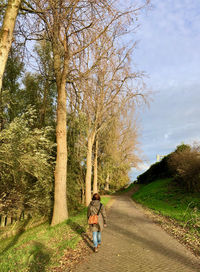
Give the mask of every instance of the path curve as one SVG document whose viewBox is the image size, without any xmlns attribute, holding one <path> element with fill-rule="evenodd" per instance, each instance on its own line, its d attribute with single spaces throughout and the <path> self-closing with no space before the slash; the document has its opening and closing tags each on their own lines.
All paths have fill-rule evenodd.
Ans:
<svg viewBox="0 0 200 272">
<path fill-rule="evenodd" d="M 108 227 L 103 232 L 103 243 L 98 253 L 92 253 L 72 271 L 77 272 L 91 272 L 95 271 L 102 272 L 153 272 L 195 272 L 200 272 L 200 259 L 196 257 L 175 239 L 168 234 L 151 220 L 144 215 L 143 209 L 138 207 L 129 197 L 124 195 L 122 196 L 117 196 L 109 210 L 108 215 Z"/>
</svg>

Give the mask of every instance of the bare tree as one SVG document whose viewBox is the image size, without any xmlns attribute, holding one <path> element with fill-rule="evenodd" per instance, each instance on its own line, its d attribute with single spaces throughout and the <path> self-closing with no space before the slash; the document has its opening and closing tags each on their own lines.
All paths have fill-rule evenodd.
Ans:
<svg viewBox="0 0 200 272">
<path fill-rule="evenodd" d="M 80 87 L 83 91 L 83 110 L 86 114 L 88 122 L 87 149 L 87 156 L 86 187 L 86 205 L 88 205 L 91 199 L 91 188 L 92 166 L 92 150 L 95 138 L 99 132 L 104 129 L 117 112 L 121 112 L 126 107 L 131 107 L 137 101 L 139 97 L 145 99 L 144 87 L 142 79 L 143 73 L 136 73 L 131 71 L 130 58 L 134 45 L 129 48 L 126 45 L 120 48 L 116 48 L 114 42 L 118 35 L 114 28 L 113 32 L 107 33 L 100 38 L 93 48 L 90 59 L 97 60 L 98 58 L 98 64 L 89 74 L 87 78 L 83 78 L 80 84 Z M 95 164 L 95 182 L 94 184 L 96 192 L 96 184 L 97 174 L 96 161 Z"/>
</svg>

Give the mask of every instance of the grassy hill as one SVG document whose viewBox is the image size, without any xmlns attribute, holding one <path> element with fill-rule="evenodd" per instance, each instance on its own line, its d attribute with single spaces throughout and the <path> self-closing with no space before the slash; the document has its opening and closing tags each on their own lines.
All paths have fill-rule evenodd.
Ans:
<svg viewBox="0 0 200 272">
<path fill-rule="evenodd" d="M 194 223 L 195 219 L 195 215 L 200 216 L 200 205 L 199 194 L 191 193 L 187 193 L 182 189 L 174 183 L 172 179 L 159 179 L 147 185 L 141 185 L 140 190 L 133 195 L 133 199 L 142 204 L 150 208 L 163 215 L 168 216 L 175 219 L 184 224 L 189 223 Z"/>
</svg>

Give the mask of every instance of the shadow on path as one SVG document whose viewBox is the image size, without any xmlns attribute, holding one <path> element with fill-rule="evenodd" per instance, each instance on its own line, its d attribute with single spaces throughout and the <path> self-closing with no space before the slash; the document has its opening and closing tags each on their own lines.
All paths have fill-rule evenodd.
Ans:
<svg viewBox="0 0 200 272">
<path fill-rule="evenodd" d="M 14 236 L 10 243 L 4 248 L 0 254 L 0 256 L 2 255 L 17 243 L 20 237 L 26 230 L 27 229 L 25 229 L 29 222 L 31 218 L 32 217 L 30 217 L 26 219 L 23 224 L 19 229 L 18 233 Z"/>
<path fill-rule="evenodd" d="M 167 258 L 169 258 L 176 262 L 178 262 L 193 269 L 195 268 L 199 270 L 196 271 L 200 271 L 200 263 L 197 262 L 197 260 L 194 264 L 191 259 L 184 255 L 178 252 L 171 248 L 168 248 L 162 245 L 160 242 L 142 237 L 138 235 L 133 231 L 128 230 L 122 227 L 120 221 L 120 225 L 116 223 L 113 223 L 111 218 L 110 226 L 108 230 L 108 231 L 113 232 L 113 231 L 119 233 L 129 240 L 133 240 L 133 241 L 142 243 L 144 246 L 152 251 L 156 252 L 160 254 L 161 254 Z M 116 217 L 120 218 L 121 214 L 117 215 L 117 213 L 116 209 L 114 212 Z M 145 233 L 145 229 L 144 232 L 142 233 Z M 148 233 L 145 234 L 148 235 Z"/>
<path fill-rule="evenodd" d="M 34 242 L 33 247 L 33 249 L 31 253 L 30 253 L 28 269 L 27 271 L 32 272 L 44 272 L 46 271 L 46 267 L 49 263 L 51 255 L 51 251 L 41 243 L 39 242 Z"/>
<path fill-rule="evenodd" d="M 67 225 L 69 225 L 71 229 L 81 236 L 84 242 L 87 246 L 89 248 L 93 250 L 93 242 L 92 240 L 86 232 L 86 229 L 82 226 L 75 222 L 70 219 L 67 221 Z"/>
</svg>

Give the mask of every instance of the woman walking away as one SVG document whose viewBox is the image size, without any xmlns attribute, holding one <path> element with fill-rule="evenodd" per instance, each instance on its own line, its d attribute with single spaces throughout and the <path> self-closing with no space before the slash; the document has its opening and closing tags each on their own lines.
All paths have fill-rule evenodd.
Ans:
<svg viewBox="0 0 200 272">
<path fill-rule="evenodd" d="M 103 227 L 106 227 L 106 214 L 104 205 L 101 203 L 100 202 L 101 199 L 99 194 L 97 193 L 95 193 L 92 198 L 92 200 L 89 205 L 88 207 L 87 214 L 88 221 L 90 225 L 90 230 L 92 231 L 93 235 L 94 252 L 98 252 L 98 249 L 101 244 L 101 233 L 103 229 Z M 98 217 L 98 223 L 97 220 L 96 220 Z"/>
</svg>

